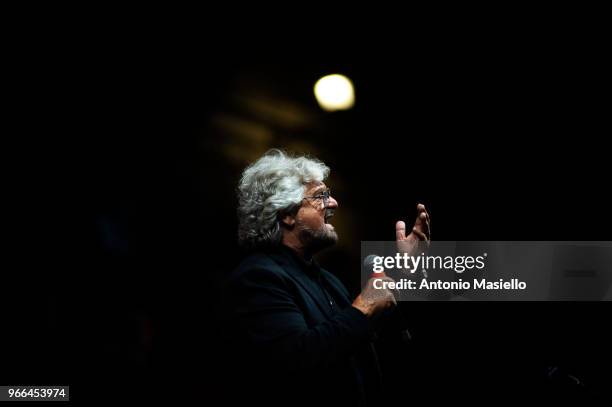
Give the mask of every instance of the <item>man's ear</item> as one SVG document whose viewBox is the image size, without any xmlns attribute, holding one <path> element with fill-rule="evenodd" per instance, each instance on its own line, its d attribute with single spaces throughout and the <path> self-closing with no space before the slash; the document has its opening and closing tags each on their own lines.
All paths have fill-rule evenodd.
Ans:
<svg viewBox="0 0 612 407">
<path fill-rule="evenodd" d="M 286 214 L 281 215 L 280 220 L 282 225 L 289 228 L 293 228 L 295 224 L 296 220 L 294 215 L 288 213 L 284 213 Z"/>
</svg>

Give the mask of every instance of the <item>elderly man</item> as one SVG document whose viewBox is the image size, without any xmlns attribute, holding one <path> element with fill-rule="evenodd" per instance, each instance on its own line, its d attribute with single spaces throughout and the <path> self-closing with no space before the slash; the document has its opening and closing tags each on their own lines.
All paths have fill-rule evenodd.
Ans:
<svg viewBox="0 0 612 407">
<path fill-rule="evenodd" d="M 236 380 L 242 373 L 239 386 L 242 396 L 252 400 L 259 399 L 268 403 L 326 405 L 366 405 L 380 400 L 381 392 L 378 364 L 372 342 L 374 330 L 395 305 L 394 294 L 385 290 L 377 290 L 369 283 L 353 302 L 342 283 L 332 274 L 321 268 L 313 258 L 314 254 L 336 243 L 338 236 L 330 221 L 338 205 L 324 182 L 330 169 L 317 159 L 290 156 L 278 150 L 272 150 L 244 170 L 238 189 L 239 243 L 251 253 L 229 277 L 226 293 L 226 340 L 235 358 Z M 417 219 L 411 232 L 407 236 L 404 222 L 396 222 L 396 235 L 400 250 L 409 251 L 421 240 L 429 240 L 429 216 L 423 205 L 419 205 Z"/>
</svg>

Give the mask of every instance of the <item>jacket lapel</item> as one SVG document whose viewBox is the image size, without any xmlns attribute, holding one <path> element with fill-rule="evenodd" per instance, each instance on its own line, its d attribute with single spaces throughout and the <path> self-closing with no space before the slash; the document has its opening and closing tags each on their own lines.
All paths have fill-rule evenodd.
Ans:
<svg viewBox="0 0 612 407">
<path fill-rule="evenodd" d="M 324 297 L 320 287 L 306 274 L 296 260 L 288 253 L 270 253 L 269 256 L 287 272 L 291 278 L 293 278 L 314 301 L 322 312 L 327 317 L 331 317 L 331 311 L 326 298 Z"/>
</svg>

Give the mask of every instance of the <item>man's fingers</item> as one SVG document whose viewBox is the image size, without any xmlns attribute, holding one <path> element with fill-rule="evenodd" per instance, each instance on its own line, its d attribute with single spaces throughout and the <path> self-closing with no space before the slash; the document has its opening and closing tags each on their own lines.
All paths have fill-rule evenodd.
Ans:
<svg viewBox="0 0 612 407">
<path fill-rule="evenodd" d="M 420 230 L 415 226 L 412 231 L 414 234 L 418 236 L 420 240 L 427 241 L 429 240 L 427 236 Z"/>
<path fill-rule="evenodd" d="M 424 204 L 417 204 L 417 221 L 415 222 L 415 226 L 419 227 L 421 232 L 423 232 L 427 236 L 427 240 L 430 240 L 431 236 L 430 216 Z"/>
<path fill-rule="evenodd" d="M 396 224 L 396 239 L 398 240 L 402 240 L 406 239 L 406 227 L 405 222 L 401 221 L 398 221 Z"/>
<path fill-rule="evenodd" d="M 395 289 L 383 288 L 375 288 L 374 283 L 377 279 L 384 283 L 391 283 L 396 281 L 388 275 L 384 277 L 370 277 L 368 288 L 365 292 L 361 292 L 364 298 L 369 298 L 373 301 L 386 301 L 388 306 L 392 305 L 395 306 L 397 305 L 397 298 L 399 298 L 399 290 Z"/>
<path fill-rule="evenodd" d="M 429 242 L 431 239 L 431 230 L 430 217 L 424 204 L 419 203 L 417 206 L 417 218 L 413 227 L 412 232 L 421 240 Z M 398 221 L 396 224 L 396 239 L 399 241 L 405 240 L 407 238 L 406 231 L 406 224 L 402 221 Z"/>
<path fill-rule="evenodd" d="M 429 213 L 426 208 L 424 204 L 418 204 L 417 207 L 417 216 L 419 216 L 422 214 L 420 213 L 425 213 L 428 220 L 430 219 Z"/>
<path fill-rule="evenodd" d="M 425 233 L 428 228 L 427 223 L 427 215 L 425 212 L 421 212 L 417 217 L 414 228 L 415 227 L 420 231 Z"/>
</svg>

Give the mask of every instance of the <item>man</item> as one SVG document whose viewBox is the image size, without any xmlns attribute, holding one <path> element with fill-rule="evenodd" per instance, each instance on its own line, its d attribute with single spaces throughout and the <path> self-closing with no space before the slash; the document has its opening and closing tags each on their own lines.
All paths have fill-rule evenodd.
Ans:
<svg viewBox="0 0 612 407">
<path fill-rule="evenodd" d="M 317 159 L 289 156 L 278 150 L 271 150 L 244 171 L 238 189 L 239 243 L 251 253 L 231 275 L 226 288 L 226 341 L 235 360 L 229 369 L 235 369 L 232 383 L 248 401 L 259 399 L 268 403 L 326 405 L 330 404 L 365 405 L 380 401 L 381 389 L 378 365 L 372 342 L 376 328 L 396 304 L 392 292 L 374 289 L 370 282 L 352 302 L 346 289 L 335 276 L 321 268 L 313 258 L 314 254 L 336 243 L 338 237 L 331 220 L 338 205 L 324 182 L 330 169 Z M 429 241 L 429 216 L 424 206 L 419 204 L 417 220 L 411 232 L 407 236 L 404 222 L 396 222 L 397 246 L 409 251 L 421 240 Z"/>
</svg>

